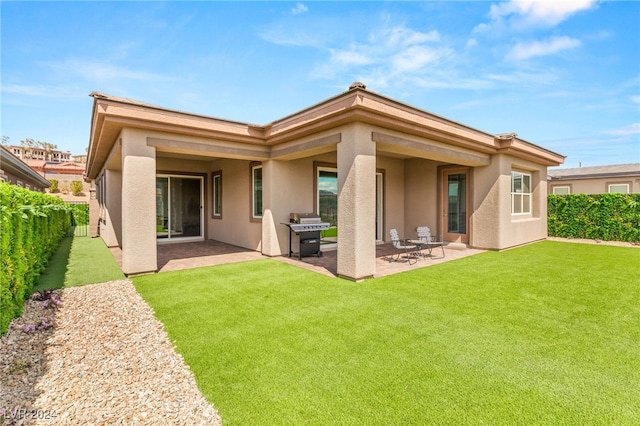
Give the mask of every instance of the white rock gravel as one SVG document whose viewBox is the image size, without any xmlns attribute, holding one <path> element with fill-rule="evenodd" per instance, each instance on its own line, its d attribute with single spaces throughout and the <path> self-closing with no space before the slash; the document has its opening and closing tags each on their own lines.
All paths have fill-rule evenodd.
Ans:
<svg viewBox="0 0 640 426">
<path fill-rule="evenodd" d="M 63 302 L 57 309 L 43 309 L 42 302 L 28 301 L 21 317 L 13 320 L 8 331 L 0 340 L 0 420 L 4 414 L 4 424 L 95 425 L 110 424 L 145 425 L 220 425 L 221 421 L 215 409 L 207 402 L 198 389 L 193 375 L 180 355 L 176 353 L 161 323 L 156 320 L 151 309 L 136 292 L 130 281 L 121 280 L 55 291 Z M 43 317 L 54 318 L 54 328 L 28 333 L 23 331 L 25 325 L 34 324 Z"/>
</svg>

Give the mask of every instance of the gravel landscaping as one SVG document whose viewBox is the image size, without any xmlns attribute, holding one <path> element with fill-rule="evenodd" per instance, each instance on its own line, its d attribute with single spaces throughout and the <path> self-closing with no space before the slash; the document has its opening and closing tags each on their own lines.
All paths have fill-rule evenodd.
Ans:
<svg viewBox="0 0 640 426">
<path fill-rule="evenodd" d="M 141 299 L 128 279 L 105 283 L 57 290 L 53 294 L 62 301 L 57 307 L 43 308 L 43 302 L 31 300 L 26 303 L 21 317 L 13 320 L 8 331 L 0 340 L 0 420 L 7 424 L 151 424 L 220 425 L 221 421 L 215 409 L 207 402 L 198 389 L 193 375 L 180 356 L 174 350 L 161 324 L 154 318 L 151 308 Z M 30 330 L 40 324 L 42 329 Z M 45 328 L 51 322 L 55 323 L 53 327 Z"/>
</svg>

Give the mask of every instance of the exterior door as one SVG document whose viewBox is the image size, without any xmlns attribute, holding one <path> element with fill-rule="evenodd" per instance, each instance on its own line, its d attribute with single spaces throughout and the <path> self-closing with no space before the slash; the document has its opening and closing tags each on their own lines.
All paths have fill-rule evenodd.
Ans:
<svg viewBox="0 0 640 426">
<path fill-rule="evenodd" d="M 203 213 L 202 209 L 203 191 L 203 177 L 187 176 L 159 175 L 156 178 L 156 231 L 158 240 L 203 240 Z"/>
<path fill-rule="evenodd" d="M 443 212 L 442 224 L 443 226 L 443 240 L 453 242 L 468 243 L 469 239 L 468 231 L 469 213 L 469 169 L 443 170 L 442 182 L 443 184 L 442 192 L 443 198 L 442 202 Z"/>
</svg>

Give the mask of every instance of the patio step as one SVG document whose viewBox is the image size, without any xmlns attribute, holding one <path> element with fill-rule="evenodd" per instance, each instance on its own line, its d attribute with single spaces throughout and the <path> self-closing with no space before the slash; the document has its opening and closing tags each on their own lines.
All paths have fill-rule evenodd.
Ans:
<svg viewBox="0 0 640 426">
<path fill-rule="evenodd" d="M 445 247 L 449 249 L 460 250 L 465 250 L 468 248 L 467 244 L 463 243 L 455 242 L 450 242 L 452 243 L 448 243 Z"/>
</svg>

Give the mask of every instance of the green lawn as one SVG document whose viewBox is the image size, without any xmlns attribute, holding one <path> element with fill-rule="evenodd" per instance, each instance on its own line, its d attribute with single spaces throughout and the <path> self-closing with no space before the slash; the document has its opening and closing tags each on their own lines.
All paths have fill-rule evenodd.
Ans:
<svg viewBox="0 0 640 426">
<path fill-rule="evenodd" d="M 134 277 L 135 287 L 151 306 L 191 368 L 204 395 L 218 409 L 225 424 L 256 425 L 296 425 L 300 424 L 395 425 L 429 424 L 472 425 L 548 425 L 640 424 L 640 249 L 552 242 L 543 242 L 507 251 L 486 253 L 414 271 L 358 283 L 334 279 L 272 260 L 266 260 Z"/>
<path fill-rule="evenodd" d="M 76 236 L 64 238 L 57 250 L 49 261 L 46 269 L 40 276 L 38 282 L 34 287 L 33 292 L 45 289 L 52 289 L 98 283 L 124 278 L 124 275 L 118 265 L 110 251 L 106 246 L 101 238 L 80 237 Z"/>
</svg>

